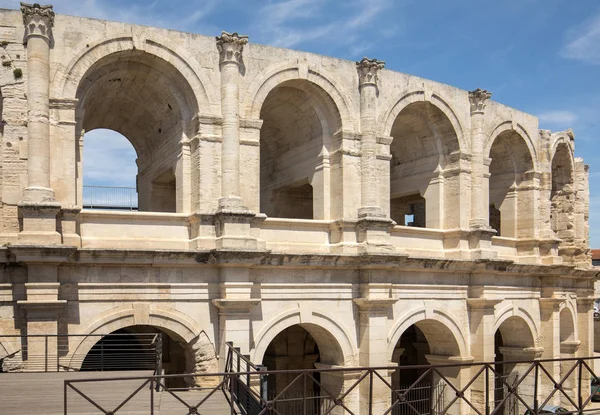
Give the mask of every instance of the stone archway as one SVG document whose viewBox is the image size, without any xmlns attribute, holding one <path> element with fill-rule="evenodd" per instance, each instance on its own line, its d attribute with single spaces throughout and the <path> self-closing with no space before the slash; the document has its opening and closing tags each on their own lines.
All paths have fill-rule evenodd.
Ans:
<svg viewBox="0 0 600 415">
<path fill-rule="evenodd" d="M 390 134 L 393 138 L 390 148 L 392 158 L 390 168 L 390 217 L 400 225 L 443 229 L 460 228 L 460 218 L 457 210 L 450 207 L 460 205 L 460 193 L 455 190 L 461 186 L 459 173 L 460 153 L 460 140 L 453 124 L 444 111 L 430 101 L 415 101 L 402 108 L 397 114 L 391 127 Z"/>
<path fill-rule="evenodd" d="M 527 321 L 522 316 L 512 315 L 505 319 L 497 327 L 494 338 L 495 360 L 494 392 L 493 397 L 494 405 L 500 413 L 510 414 L 517 413 L 523 413 L 527 408 L 516 398 L 508 393 L 509 388 L 515 387 L 519 381 L 521 377 L 525 375 L 531 364 L 530 362 L 540 357 L 543 349 L 536 347 L 536 337 Z M 525 402 L 534 402 L 534 387 L 535 379 L 530 374 L 518 385 L 517 392 Z"/>
<path fill-rule="evenodd" d="M 189 183 L 182 175 L 181 163 L 190 162 L 182 160 L 183 149 L 181 143 L 194 133 L 192 125 L 198 111 L 197 101 L 189 83 L 172 64 L 146 52 L 135 50 L 125 50 L 102 57 L 89 67 L 79 82 L 76 94 L 78 101 L 75 115 L 77 126 L 76 136 L 81 137 L 83 132 L 101 128 L 113 130 L 125 136 L 132 144 L 137 154 L 137 182 L 139 211 L 186 212 L 190 210 L 189 201 L 190 188 L 185 189 L 182 183 Z M 76 146 L 79 151 L 78 159 L 85 170 L 85 162 L 82 158 L 81 146 Z M 81 193 L 81 180 L 78 181 L 78 193 Z"/>
<path fill-rule="evenodd" d="M 490 226 L 497 231 L 497 236 L 512 238 L 520 238 L 533 237 L 537 214 L 535 201 L 539 186 L 535 173 L 535 161 L 526 141 L 516 130 L 506 129 L 495 136 L 489 149 L 488 157 L 492 160 L 489 166 L 489 214 Z"/>
<path fill-rule="evenodd" d="M 260 117 L 263 121 L 260 134 L 260 211 L 272 217 L 303 219 L 329 219 L 332 214 L 332 186 L 330 164 L 331 143 L 335 133 L 341 129 L 341 116 L 335 103 L 325 90 L 310 81 L 301 79 L 285 80 L 270 90 L 261 106 Z"/>
<path fill-rule="evenodd" d="M 157 309 L 141 303 L 137 303 L 132 306 L 124 306 L 106 312 L 96 318 L 95 322 L 82 331 L 82 334 L 109 334 L 125 328 L 140 326 L 149 326 L 167 334 L 177 342 L 181 343 L 185 353 L 185 373 L 216 373 L 218 369 L 216 352 L 213 344 L 205 332 L 197 329 L 195 322 L 183 313 L 173 309 Z M 64 360 L 69 362 L 68 366 L 74 370 L 79 370 L 82 361 L 81 357 L 86 356 L 98 340 L 98 336 L 77 337 L 69 346 L 69 356 Z M 215 379 L 205 379 L 200 376 L 189 380 L 193 383 L 200 383 L 204 380 L 209 383 L 213 383 Z"/>
<path fill-rule="evenodd" d="M 461 363 L 465 357 L 461 357 L 460 339 L 456 338 L 451 329 L 440 321 L 431 319 L 422 319 L 415 322 L 404 329 L 393 350 L 391 361 L 403 368 L 394 372 L 392 376 L 392 388 L 397 392 L 392 394 L 392 403 L 398 399 L 397 393 L 406 393 L 407 403 L 397 403 L 397 410 L 410 412 L 411 405 L 421 413 L 433 413 L 443 410 L 447 401 L 452 398 L 452 390 L 447 383 L 449 382 L 460 389 L 464 372 L 469 372 L 469 368 L 449 367 L 437 369 L 446 379 L 422 366 L 444 364 Z M 450 408 L 449 413 L 460 413 L 462 403 L 460 402 Z"/>
</svg>

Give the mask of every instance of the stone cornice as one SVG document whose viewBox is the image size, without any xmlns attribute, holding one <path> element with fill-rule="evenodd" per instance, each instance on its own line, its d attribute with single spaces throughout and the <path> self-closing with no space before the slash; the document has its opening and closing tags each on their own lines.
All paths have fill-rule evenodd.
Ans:
<svg viewBox="0 0 600 415">
<path fill-rule="evenodd" d="M 484 112 L 486 106 L 486 102 L 492 95 L 492 93 L 479 88 L 473 91 L 469 91 L 469 97 L 471 109 L 471 114 L 480 114 Z"/>
<path fill-rule="evenodd" d="M 52 26 L 53 28 L 55 14 L 53 10 L 53 6 L 51 5 L 30 4 L 21 2 L 21 10 L 23 19 L 23 23 L 25 27 L 25 38 L 27 39 L 35 36 L 44 38 L 50 41 L 51 32 Z"/>
<path fill-rule="evenodd" d="M 377 59 L 370 59 L 365 57 L 360 61 L 356 62 L 356 66 L 358 74 L 359 82 L 359 87 L 361 87 L 369 85 L 377 87 L 378 79 L 378 74 L 380 70 L 384 68 L 386 62 L 382 61 L 378 61 Z"/>
<path fill-rule="evenodd" d="M 257 250 L 218 250 L 196 251 L 111 249 L 87 249 L 83 248 L 22 245 L 12 245 L 0 249 L 8 251 L 10 258 L 19 255 L 20 260 L 39 263 L 48 262 L 48 258 L 55 258 L 59 262 L 66 261 L 70 264 L 130 264 L 172 267 L 185 267 L 208 266 L 224 267 L 233 266 L 256 267 L 313 268 L 326 269 L 336 268 L 355 269 L 376 269 L 400 271 L 427 270 L 434 272 L 453 274 L 457 272 L 475 275 L 524 275 L 542 278 L 572 278 L 593 280 L 600 272 L 595 269 L 579 269 L 573 266 L 565 265 L 516 264 L 511 261 L 499 260 L 458 260 L 410 257 L 405 254 L 336 254 L 314 253 L 285 253 Z M 9 258 L 9 262 L 18 262 Z"/>
<path fill-rule="evenodd" d="M 244 35 L 240 35 L 236 32 L 230 33 L 223 31 L 221 36 L 216 36 L 216 44 L 220 54 L 220 63 L 221 65 L 229 63 L 233 63 L 239 65 L 242 61 L 242 54 L 244 45 L 248 43 L 248 36 Z"/>
</svg>

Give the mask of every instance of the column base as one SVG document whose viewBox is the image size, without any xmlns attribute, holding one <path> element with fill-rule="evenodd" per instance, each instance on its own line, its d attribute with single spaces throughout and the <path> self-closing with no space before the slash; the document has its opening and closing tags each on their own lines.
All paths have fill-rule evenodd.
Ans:
<svg viewBox="0 0 600 415">
<path fill-rule="evenodd" d="M 49 188 L 42 187 L 30 186 L 23 190 L 23 201 L 25 202 L 42 203 L 55 202 L 55 195 L 53 190 Z"/>
<path fill-rule="evenodd" d="M 359 253 L 395 253 L 395 248 L 390 241 L 390 231 L 396 224 L 395 222 L 381 214 L 376 213 L 376 208 L 367 207 L 359 209 L 359 218 L 356 225 L 356 239 L 358 244 L 358 249 Z M 373 212 L 376 215 L 372 216 Z"/>
<path fill-rule="evenodd" d="M 491 260 L 497 258 L 497 252 L 492 249 L 492 237 L 496 235 L 497 231 L 493 229 L 486 225 L 483 227 L 472 227 L 469 237 L 469 247 L 471 251 L 471 260 Z"/>
<path fill-rule="evenodd" d="M 264 220 L 267 217 L 263 215 L 257 215 L 245 207 L 240 197 L 229 196 L 219 199 L 219 208 L 215 215 L 216 241 L 216 249 L 239 250 L 265 250 L 264 243 L 257 238 L 253 233 L 252 225 L 258 221 Z"/>
<path fill-rule="evenodd" d="M 59 245 L 63 242 L 61 236 L 57 231 L 57 224 L 56 220 L 61 208 L 60 202 L 39 202 L 23 201 L 18 204 L 19 210 L 19 215 L 22 220 L 22 227 L 18 237 L 19 243 L 41 245 Z"/>
</svg>

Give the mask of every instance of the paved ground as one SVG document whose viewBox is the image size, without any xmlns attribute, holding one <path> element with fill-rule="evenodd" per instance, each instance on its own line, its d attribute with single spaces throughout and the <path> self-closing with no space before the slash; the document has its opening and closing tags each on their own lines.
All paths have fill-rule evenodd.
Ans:
<svg viewBox="0 0 600 415">
<path fill-rule="evenodd" d="M 93 373 L 80 373 L 0 374 L 0 415 L 64 415 L 64 379 L 127 377 L 151 375 L 151 372 L 97 372 Z M 81 383 L 74 384 L 79 390 L 93 399 L 105 412 L 93 406 L 74 390 L 68 389 L 67 400 L 68 414 L 84 415 L 101 414 L 115 410 L 119 402 L 125 399 L 144 382 L 139 380 L 130 381 Z M 188 414 L 188 408 L 169 393 L 154 393 L 154 411 L 155 415 Z M 116 413 L 126 415 L 150 414 L 150 390 L 147 386 L 142 389 L 125 405 Z M 199 412 L 213 415 L 230 414 L 230 409 L 222 392 L 216 391 L 200 408 Z M 179 392 L 178 396 L 191 405 L 195 405 L 208 393 L 204 392 L 194 391 L 192 392 Z"/>
</svg>

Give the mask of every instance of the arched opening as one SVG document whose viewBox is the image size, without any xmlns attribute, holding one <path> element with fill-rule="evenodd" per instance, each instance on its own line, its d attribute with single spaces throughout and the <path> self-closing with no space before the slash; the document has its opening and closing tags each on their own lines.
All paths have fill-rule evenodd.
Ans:
<svg viewBox="0 0 600 415">
<path fill-rule="evenodd" d="M 341 128 L 341 119 L 335 103 L 321 88 L 306 80 L 291 80 L 282 83 L 269 92 L 261 108 L 260 117 L 263 121 L 260 133 L 260 211 L 272 217 L 303 219 L 330 219 L 331 213 L 330 145 L 333 135 Z"/>
<path fill-rule="evenodd" d="M 155 336 L 159 335 L 162 339 L 162 366 L 163 374 L 184 374 L 189 366 L 187 362 L 190 351 L 184 340 L 172 332 L 145 325 L 137 325 L 120 329 L 102 337 L 94 345 L 84 357 L 80 367 L 80 371 L 152 371 L 156 369 L 157 348 Z M 181 378 L 167 380 L 167 388 L 185 387 L 185 380 Z"/>
<path fill-rule="evenodd" d="M 532 212 L 534 208 L 533 181 L 533 164 L 532 157 L 524 140 L 517 132 L 510 130 L 499 134 L 494 141 L 489 154 L 491 159 L 489 185 L 489 210 L 490 214 L 489 221 L 491 227 L 497 231 L 497 236 L 512 238 L 527 237 L 533 234 L 534 221 Z"/>
<path fill-rule="evenodd" d="M 516 387 L 516 391 L 524 401 L 533 403 L 533 389 L 534 379 L 530 375 L 517 386 L 518 381 L 529 367 L 529 363 L 506 363 L 517 361 L 530 361 L 537 357 L 533 335 L 528 325 L 521 317 L 513 316 L 504 321 L 495 332 L 494 343 L 495 356 L 494 397 L 494 408 L 502 408 L 496 411 L 503 414 L 523 413 L 527 409 L 515 396 L 508 393 L 510 388 Z"/>
<path fill-rule="evenodd" d="M 439 321 L 425 319 L 410 326 L 403 332 L 394 349 L 392 357 L 393 362 L 406 368 L 395 371 L 392 376 L 392 386 L 396 393 L 392 393 L 392 403 L 398 399 L 398 393 L 404 393 L 410 388 L 406 396 L 407 401 L 397 405 L 397 413 L 411 413 L 411 405 L 421 413 L 436 413 L 445 408 L 450 391 L 445 382 L 439 375 L 431 372 L 427 373 L 427 368 L 410 368 L 410 366 L 445 364 L 452 363 L 451 358 L 460 356 L 460 349 L 454 335 L 451 330 Z M 440 370 L 455 386 L 459 386 L 460 368 L 451 368 L 440 368 Z M 458 410 L 458 405 L 448 412 L 453 413 Z"/>
<path fill-rule="evenodd" d="M 390 173 L 390 217 L 400 225 L 443 229 L 459 227 L 459 209 L 445 209 L 444 206 L 459 206 L 459 193 L 455 190 L 459 184 L 458 163 L 460 156 L 459 141 L 451 122 L 439 108 L 428 102 L 416 102 L 409 105 L 401 111 L 395 120 L 391 131 L 392 141 L 390 150 L 392 155 Z"/>
<path fill-rule="evenodd" d="M 83 196 L 82 205 L 84 209 L 101 209 L 138 210 L 138 198 L 136 184 L 137 167 L 136 163 L 137 155 L 130 141 L 118 132 L 105 129 L 97 129 L 85 133 L 85 143 L 82 160 L 85 160 L 85 168 L 83 172 Z"/>
<path fill-rule="evenodd" d="M 194 118 L 199 113 L 194 95 L 184 76 L 169 63 L 151 54 L 138 50 L 116 52 L 103 58 L 89 68 L 79 83 L 76 95 L 79 101 L 76 113 L 79 156 L 85 174 L 87 163 L 96 163 L 96 155 L 86 151 L 86 157 L 82 159 L 81 146 L 88 141 L 83 138 L 84 133 L 99 129 L 111 130 L 120 134 L 129 140 L 137 155 L 137 176 L 135 186 L 138 192 L 138 207 L 140 211 L 181 212 L 190 210 L 189 197 L 183 196 L 191 192 L 191 188 L 185 188 L 184 184 L 189 182 L 183 178 L 183 165 L 190 161 L 185 158 L 190 157 L 181 146 L 194 131 Z M 120 156 L 118 151 L 113 151 L 105 168 L 121 169 L 116 160 Z M 82 195 L 82 182 L 80 174 L 77 189 Z M 126 187 L 120 184 L 115 187 Z"/>
<path fill-rule="evenodd" d="M 331 333 L 324 329 L 313 324 L 296 324 L 285 329 L 276 335 L 267 348 L 261 363 L 270 370 L 285 370 L 294 371 L 306 369 L 315 369 L 319 364 L 330 365 L 343 365 L 343 358 L 340 346 Z M 331 404 L 331 399 L 335 399 L 341 390 L 341 385 L 339 377 L 329 375 L 325 377 L 316 372 L 312 374 L 313 379 L 307 378 L 306 382 L 302 379 L 296 379 L 299 373 L 288 373 L 269 375 L 268 382 L 268 394 L 271 399 L 285 391 L 275 409 L 283 413 L 289 413 L 303 408 L 302 396 L 311 397 L 307 414 L 316 414 Z"/>
<path fill-rule="evenodd" d="M 557 237 L 561 239 L 565 245 L 572 245 L 575 239 L 574 220 L 574 193 L 573 170 L 569 146 L 565 143 L 560 143 L 557 147 L 552 162 L 552 179 L 551 202 L 551 226 Z"/>
</svg>

